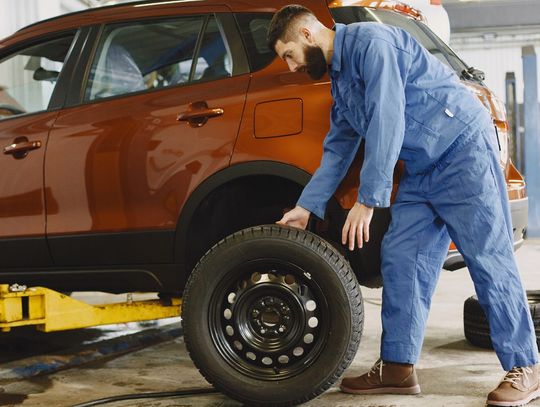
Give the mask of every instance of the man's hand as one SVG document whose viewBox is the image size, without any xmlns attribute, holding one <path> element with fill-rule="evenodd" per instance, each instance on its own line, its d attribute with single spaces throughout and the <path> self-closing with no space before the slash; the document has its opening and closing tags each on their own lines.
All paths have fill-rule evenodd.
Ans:
<svg viewBox="0 0 540 407">
<path fill-rule="evenodd" d="M 277 224 L 286 225 L 296 227 L 301 229 L 305 229 L 307 225 L 309 219 L 310 213 L 309 211 L 297 205 L 295 208 L 285 213 L 281 220 L 278 221 Z"/>
<path fill-rule="evenodd" d="M 355 240 L 357 240 L 359 249 L 363 247 L 363 241 L 368 242 L 369 240 L 369 227 L 373 214 L 373 208 L 364 205 L 360 203 L 356 202 L 352 209 L 349 212 L 342 231 L 342 244 L 348 244 L 349 250 L 354 250 L 355 244 Z"/>
</svg>

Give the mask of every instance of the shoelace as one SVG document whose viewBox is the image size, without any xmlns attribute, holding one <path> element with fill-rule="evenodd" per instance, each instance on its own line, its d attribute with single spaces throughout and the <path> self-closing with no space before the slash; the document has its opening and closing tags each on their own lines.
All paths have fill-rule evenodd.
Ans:
<svg viewBox="0 0 540 407">
<path fill-rule="evenodd" d="M 374 374 L 378 372 L 376 371 L 379 371 L 379 375 L 381 383 L 382 383 L 383 379 L 382 378 L 382 369 L 384 365 L 383 361 L 380 358 L 373 366 L 368 374 L 368 378 L 372 373 Z"/>
<path fill-rule="evenodd" d="M 504 382 L 508 382 L 513 384 L 517 384 L 517 380 L 518 382 L 522 377 L 523 375 L 526 379 L 527 375 L 528 374 L 532 374 L 533 372 L 532 368 L 528 367 L 514 367 L 513 369 L 508 372 L 505 376 L 502 381 Z"/>
</svg>

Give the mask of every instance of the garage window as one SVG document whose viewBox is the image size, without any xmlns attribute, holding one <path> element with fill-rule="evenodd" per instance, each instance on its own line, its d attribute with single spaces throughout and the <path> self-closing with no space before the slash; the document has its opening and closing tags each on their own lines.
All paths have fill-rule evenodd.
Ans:
<svg viewBox="0 0 540 407">
<path fill-rule="evenodd" d="M 101 38 L 88 81 L 85 99 L 92 100 L 142 91 L 180 85 L 195 81 L 209 80 L 232 75 L 232 62 L 228 48 L 218 22 L 214 15 L 204 16 L 191 16 L 156 22 L 141 22 L 107 26 Z"/>
</svg>

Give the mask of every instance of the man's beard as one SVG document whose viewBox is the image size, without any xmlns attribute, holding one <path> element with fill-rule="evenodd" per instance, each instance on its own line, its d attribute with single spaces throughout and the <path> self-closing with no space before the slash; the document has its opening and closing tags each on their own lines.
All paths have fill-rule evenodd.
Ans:
<svg viewBox="0 0 540 407">
<path fill-rule="evenodd" d="M 325 59 L 324 54 L 321 48 L 317 46 L 308 46 L 306 45 L 304 49 L 306 65 L 306 70 L 310 77 L 315 80 L 321 79 L 327 71 L 328 67 Z"/>
</svg>

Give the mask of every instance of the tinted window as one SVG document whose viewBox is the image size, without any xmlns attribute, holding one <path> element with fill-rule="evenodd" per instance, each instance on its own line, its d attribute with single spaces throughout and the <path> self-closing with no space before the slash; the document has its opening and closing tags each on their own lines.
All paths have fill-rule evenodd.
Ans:
<svg viewBox="0 0 540 407">
<path fill-rule="evenodd" d="M 365 21 L 378 22 L 402 28 L 407 31 L 432 54 L 460 74 L 462 70 L 468 68 L 453 52 L 446 44 L 433 34 L 429 28 L 422 23 L 418 21 L 391 11 L 373 9 L 361 7 L 341 7 L 331 9 L 332 14 L 336 22 L 346 24 Z"/>
<path fill-rule="evenodd" d="M 248 56 L 252 72 L 260 70 L 272 62 L 276 55 L 274 51 L 268 48 L 266 39 L 268 27 L 273 16 L 273 13 L 237 13 L 236 17 Z"/>
<path fill-rule="evenodd" d="M 74 37 L 74 35 L 49 41 L 22 50 L 0 61 L 0 120 L 15 115 L 46 110 L 48 106 L 67 55 Z"/>
<path fill-rule="evenodd" d="M 231 55 L 226 46 L 226 42 L 215 17 L 212 17 L 208 22 L 197 56 L 197 60 L 193 77 L 193 80 L 203 80 L 216 79 L 231 76 L 232 72 L 232 64 Z"/>
<path fill-rule="evenodd" d="M 90 100 L 135 92 L 160 88 L 188 83 L 193 80 L 207 80 L 231 75 L 232 69 L 231 57 L 216 18 L 212 16 L 190 16 L 158 22 L 141 22 L 108 26 L 103 34 L 95 57 L 87 86 L 86 99 Z M 195 51 L 202 28 L 205 29 L 199 50 Z"/>
</svg>

